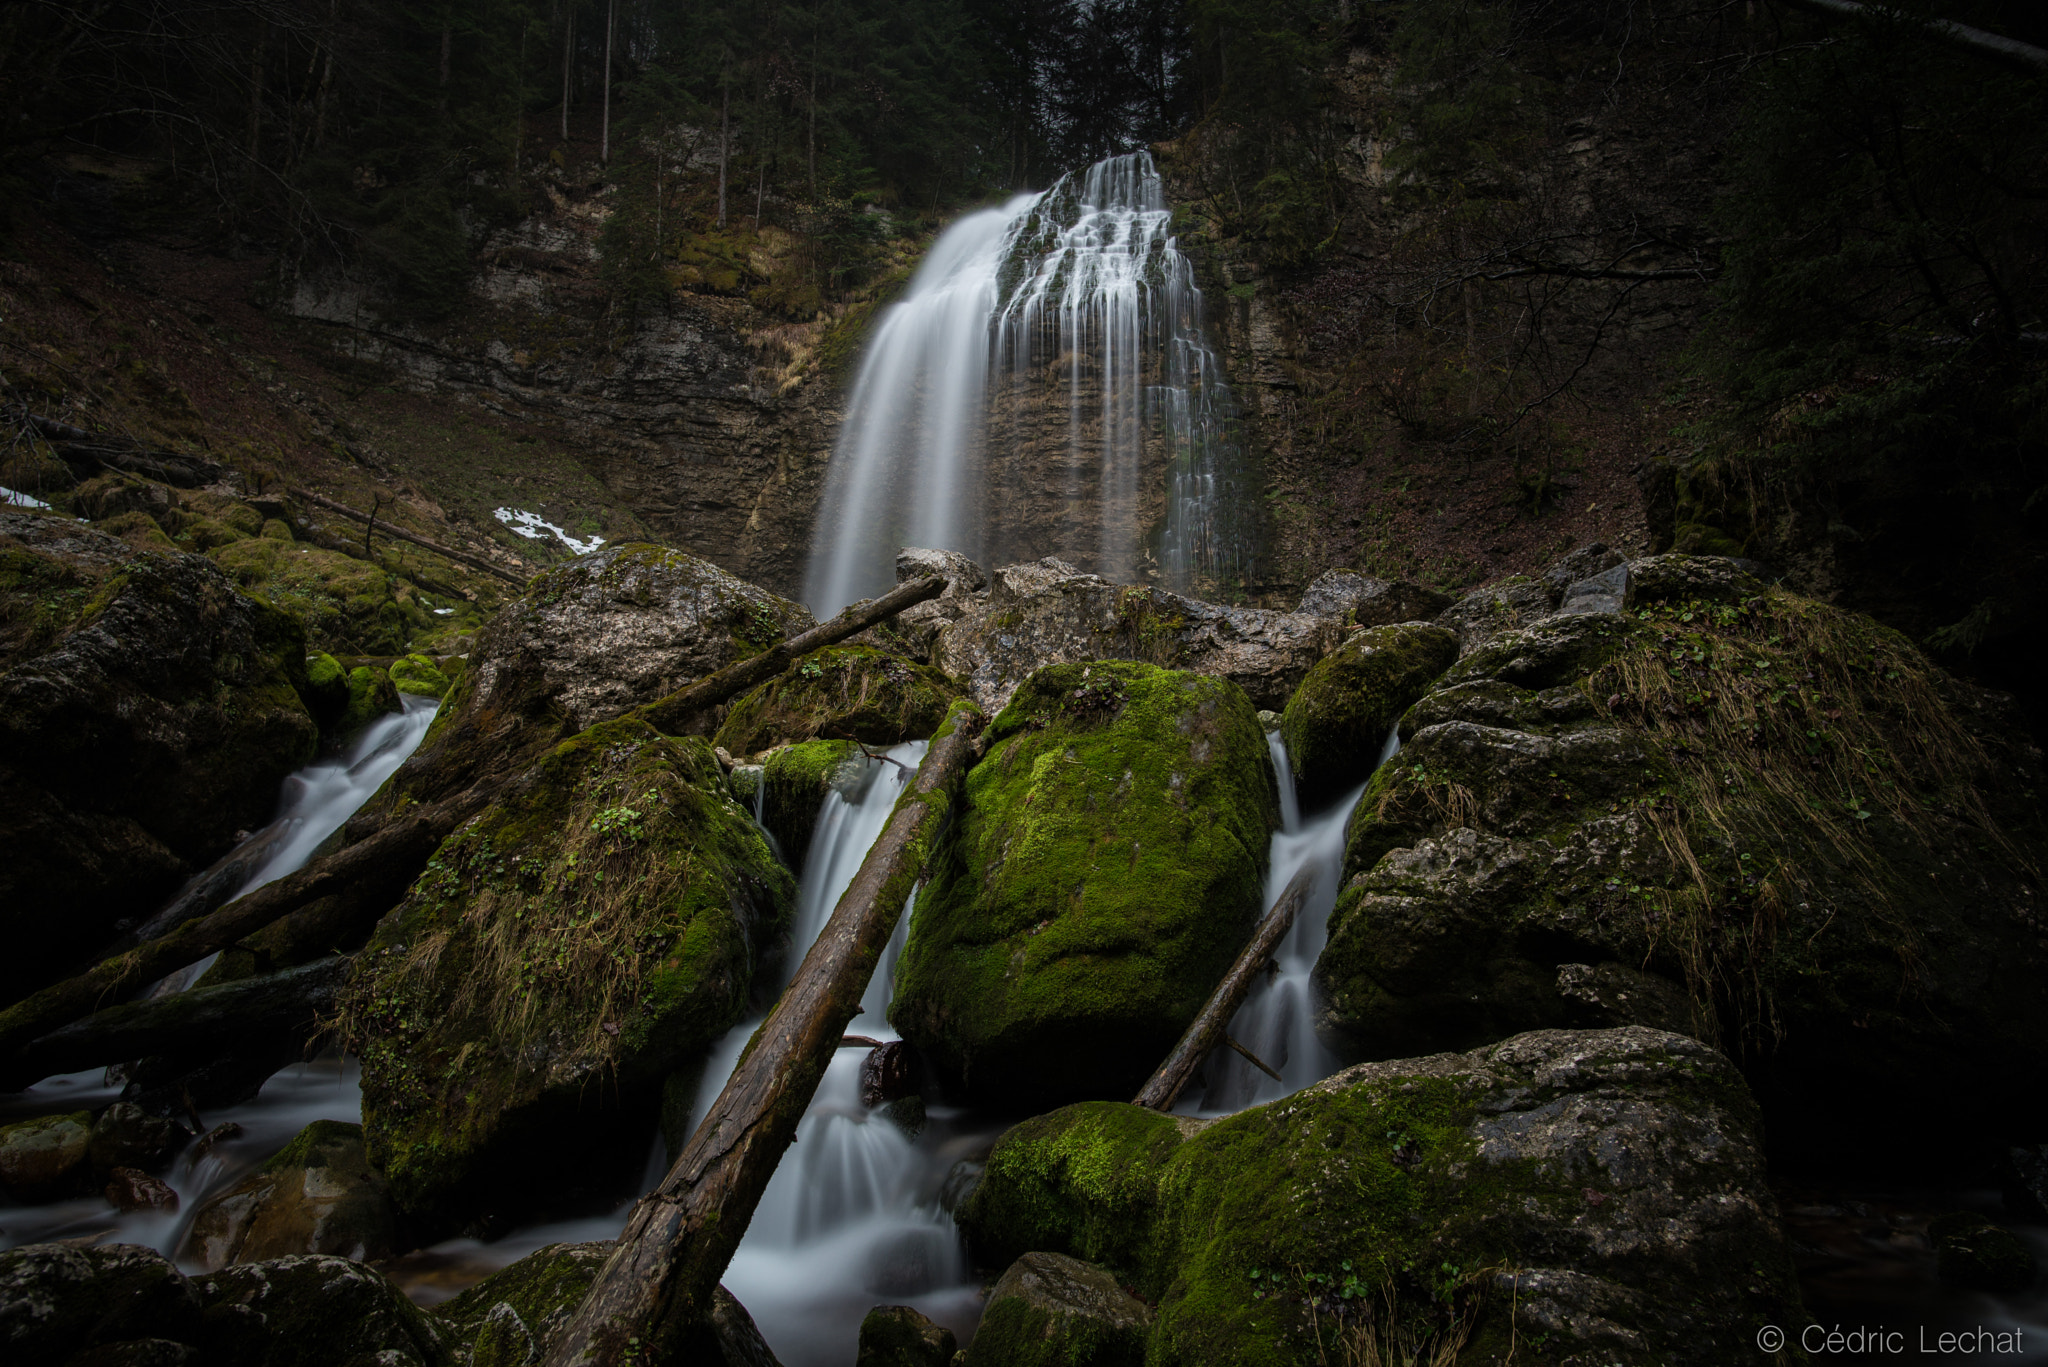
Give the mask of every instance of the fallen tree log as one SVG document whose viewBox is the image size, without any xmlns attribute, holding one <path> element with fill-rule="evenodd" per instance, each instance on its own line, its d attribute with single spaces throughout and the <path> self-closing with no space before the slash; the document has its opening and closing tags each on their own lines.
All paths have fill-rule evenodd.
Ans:
<svg viewBox="0 0 2048 1367">
<path fill-rule="evenodd" d="M 1306 867 L 1294 876 L 1255 928 L 1253 936 L 1169 1056 L 1134 1098 L 1134 1104 L 1163 1112 L 1170 1110 L 1198 1065 L 1219 1045 L 1231 1046 L 1271 1076 L 1273 1071 L 1228 1036 L 1227 1028 L 1261 970 L 1290 928 L 1315 881 L 1312 869 Z"/>
<path fill-rule="evenodd" d="M 782 672 L 791 660 L 865 630 L 915 604 L 941 595 L 948 581 L 934 576 L 906 582 L 880 598 L 851 605 L 833 618 L 758 655 L 733 663 L 641 708 L 635 714 L 663 733 L 678 734 L 697 716 L 741 692 Z"/>
<path fill-rule="evenodd" d="M 0 1012 L 0 1057 L 5 1057 L 39 1037 L 89 1015 L 174 970 L 197 961 L 323 897 L 342 895 L 360 904 L 394 905 L 445 837 L 494 799 L 508 784 L 502 779 L 476 786 L 433 806 L 415 809 L 365 839 L 143 945 L 101 961 L 83 973 L 43 989 Z"/>
<path fill-rule="evenodd" d="M 331 1013 L 350 960 L 336 956 L 264 976 L 202 987 L 175 994 L 114 1006 L 41 1036 L 0 1063 L 0 1091 L 17 1091 L 45 1077 L 150 1056 L 202 1062 L 215 1053 L 253 1038 L 301 1042 L 314 1034 L 321 1016 Z"/>
<path fill-rule="evenodd" d="M 276 844 L 290 833 L 286 825 L 276 823 L 237 845 L 208 868 L 188 881 L 176 896 L 151 917 L 104 947 L 97 958 L 109 957 L 158 938 L 180 925 L 215 911 L 243 887 L 273 852 Z"/>
<path fill-rule="evenodd" d="M 387 538 L 400 540 L 416 545 L 450 560 L 490 574 L 516 586 L 524 586 L 526 579 L 483 558 L 453 549 L 406 531 L 376 517 L 310 491 L 294 488 L 289 491 L 292 496 L 365 524 L 370 530 L 382 532 Z"/>
<path fill-rule="evenodd" d="M 697 1323 L 710 1314 L 716 1287 L 853 1016 L 907 899 L 951 818 L 960 780 L 981 751 L 981 717 L 971 704 L 957 701 L 876 843 L 786 990 L 746 1049 L 728 1082 L 659 1187 L 638 1203 L 616 1249 L 544 1360 L 552 1367 L 667 1361 Z"/>
</svg>

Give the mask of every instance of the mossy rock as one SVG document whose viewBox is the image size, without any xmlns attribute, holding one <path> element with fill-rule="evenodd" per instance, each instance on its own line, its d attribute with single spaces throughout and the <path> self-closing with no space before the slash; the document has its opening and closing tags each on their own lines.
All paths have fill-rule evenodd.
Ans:
<svg viewBox="0 0 2048 1367">
<path fill-rule="evenodd" d="M 438 667 L 433 659 L 421 654 L 412 654 L 393 661 L 388 670 L 392 684 L 399 693 L 430 697 L 439 700 L 445 697 L 451 685 L 450 680 Z"/>
<path fill-rule="evenodd" d="M 0 998 L 16 999 L 105 945 L 123 922 L 149 913 L 185 879 L 272 816 L 282 778 L 314 756 L 319 730 L 300 698 L 307 681 L 304 633 L 290 617 L 241 594 L 216 566 L 197 556 L 144 553 L 67 518 L 0 510 L 0 927 L 10 951 L 0 958 Z"/>
<path fill-rule="evenodd" d="M 324 734 L 331 735 L 339 732 L 352 700 L 349 674 L 332 655 L 322 652 L 307 657 L 307 687 L 302 696 Z"/>
<path fill-rule="evenodd" d="M 935 1323 L 911 1306 L 887 1305 L 871 1309 L 860 1324 L 855 1367 L 950 1367 L 957 1349 L 955 1337 L 951 1330 Z"/>
<path fill-rule="evenodd" d="M 821 649 L 794 661 L 784 673 L 755 688 L 733 704 L 714 741 L 735 756 L 750 755 L 773 746 L 823 737 L 886 746 L 931 736 L 945 716 L 948 703 L 958 690 L 936 669 L 870 646 L 842 645 Z"/>
<path fill-rule="evenodd" d="M 863 755 L 858 744 L 847 740 L 812 740 L 778 749 L 763 767 L 761 778 L 763 789 L 761 808 L 765 827 L 774 836 L 790 868 L 802 870 L 819 814 L 827 796 L 835 790 L 850 801 L 870 779 L 875 764 Z"/>
<path fill-rule="evenodd" d="M 1324 1038 L 1345 1058 L 1381 1058 L 1468 1047 L 1535 1027 L 1672 1022 L 1672 993 L 1690 1000 L 1690 1029 L 1741 1058 L 1785 1154 L 1840 1155 L 1845 1143 L 1872 1163 L 1983 1133 L 2034 1133 L 2048 1126 L 2048 1001 L 2030 986 L 2048 972 L 2048 945 L 2009 911 L 2039 904 L 2048 856 L 2040 753 L 2001 700 L 1946 675 L 1904 638 L 1865 617 L 1768 587 L 1729 561 L 1670 554 L 1626 565 L 1626 609 L 1561 615 L 1495 631 L 1475 644 L 1402 719 L 1403 749 L 1375 775 L 1350 822 L 1343 885 L 1317 969 Z M 1661 979 L 1657 990 L 1589 994 L 1572 986 L 1625 970 Z"/>
<path fill-rule="evenodd" d="M 203 554 L 249 539 L 249 534 L 226 523 L 208 517 L 200 516 L 185 519 L 181 528 L 172 540 L 181 549 Z"/>
<path fill-rule="evenodd" d="M 265 520 L 261 512 L 249 504 L 231 496 L 201 490 L 183 494 L 181 502 L 190 513 L 217 523 L 243 539 L 260 535 Z"/>
<path fill-rule="evenodd" d="M 422 612 L 399 599 L 393 579 L 374 564 L 340 552 L 305 544 L 255 535 L 219 545 L 210 555 L 246 590 L 302 621 L 310 642 L 319 649 L 347 655 L 395 656 L 403 653 L 413 632 L 426 624 Z"/>
<path fill-rule="evenodd" d="M 259 534 L 264 539 L 288 543 L 296 539 L 288 523 L 281 519 L 271 518 L 263 521 Z"/>
<path fill-rule="evenodd" d="M 83 1111 L 39 1117 L 0 1126 L 0 1189 L 19 1201 L 45 1200 L 77 1186 L 90 1149 L 92 1114 Z"/>
<path fill-rule="evenodd" d="M 132 511 L 117 514 L 97 522 L 96 529 L 108 535 L 119 538 L 136 549 L 173 552 L 179 549 L 155 519 L 148 512 Z"/>
<path fill-rule="evenodd" d="M 560 1202 L 591 1199 L 610 1174 L 634 1171 L 666 1076 L 696 1056 L 746 1011 L 756 966 L 785 936 L 794 901 L 794 883 L 748 814 L 732 802 L 708 742 L 664 737 L 641 722 L 620 718 L 566 741 L 530 769 L 510 796 L 445 841 L 404 902 L 380 924 L 343 1000 L 346 1035 L 363 1061 L 363 1121 L 372 1161 L 384 1171 L 402 1208 L 440 1227 L 494 1211 L 525 1215 L 536 1198 L 526 1175 L 573 1149 L 590 1180 L 552 1183 L 546 1196 Z"/>
<path fill-rule="evenodd" d="M 351 735 L 381 716 L 403 710 L 399 693 L 387 669 L 369 665 L 361 665 L 349 670 L 347 677 L 348 702 L 337 730 L 341 735 Z"/>
<path fill-rule="evenodd" d="M 1458 638 L 1447 628 L 1416 622 L 1371 627 L 1351 634 L 1341 647 L 1312 668 L 1287 704 L 1279 727 L 1304 806 L 1318 806 L 1359 785 L 1370 772 L 1395 722 L 1458 657 Z"/>
<path fill-rule="evenodd" d="M 1234 958 L 1261 910 L 1263 865 L 1276 808 L 1265 741 L 1249 698 L 1229 681 L 1125 661 L 1047 666 L 1029 677 L 990 727 L 988 755 L 967 775 L 965 818 L 918 901 L 889 1018 L 960 1095 L 1017 1109 L 1134 1092 L 1184 1030 Z"/>
<path fill-rule="evenodd" d="M 400 1240 L 400 1222 L 383 1177 L 367 1163 L 361 1125 L 323 1119 L 312 1123 L 239 1183 L 211 1198 L 197 1210 L 178 1253 L 181 1260 L 211 1268 L 301 1254 L 330 1254 L 361 1261 L 387 1258 L 409 1246 Z"/>
<path fill-rule="evenodd" d="M 1353 1332 L 1412 1331 L 1441 1347 L 1446 1324 L 1466 1333 L 1465 1362 L 1506 1359 L 1510 1342 L 1540 1334 L 1546 1361 L 1582 1353 L 1625 1365 L 1738 1360 L 1764 1325 L 1804 1323 L 1798 1285 L 1765 1178 L 1753 1103 L 1724 1057 L 1687 1037 L 1636 1028 L 1524 1034 L 1482 1052 L 1361 1065 L 1280 1101 L 1210 1123 L 1156 1115 L 1119 1103 L 1074 1106 L 1025 1122 L 1002 1137 L 958 1219 L 982 1261 L 998 1260 L 1021 1248 L 1098 1261 L 1157 1308 L 1143 1360 L 1156 1364 L 1295 1364 L 1346 1343 L 1359 1361 L 1369 1344 Z"/>
<path fill-rule="evenodd" d="M 268 1367 L 328 1367 L 332 1364 L 376 1364 L 380 1367 L 456 1367 L 451 1337 L 438 1321 L 414 1304 L 383 1274 L 354 1260 L 310 1254 L 235 1265 L 193 1279 L 193 1286 L 218 1327 L 200 1360 L 263 1363 Z"/>
<path fill-rule="evenodd" d="M 1057 1253 L 1031 1252 L 1012 1263 L 992 1289 L 972 1343 L 963 1356 L 963 1367 L 1144 1367 L 1151 1309 L 1121 1287 L 1109 1270 Z"/>
<path fill-rule="evenodd" d="M 2038 1273 L 2036 1258 L 2021 1237 L 1972 1212 L 1955 1212 L 1930 1220 L 1927 1233 L 1936 1253 L 1938 1274 L 1942 1281 L 1975 1290 L 2003 1293 L 2019 1292 L 2032 1284 Z"/>
</svg>

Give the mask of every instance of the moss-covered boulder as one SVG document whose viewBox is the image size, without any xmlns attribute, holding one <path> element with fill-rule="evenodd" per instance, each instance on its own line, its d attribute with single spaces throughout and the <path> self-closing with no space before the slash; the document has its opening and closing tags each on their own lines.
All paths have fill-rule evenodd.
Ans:
<svg viewBox="0 0 2048 1367">
<path fill-rule="evenodd" d="M 581 730 L 642 704 L 815 625 L 809 611 L 683 552 L 637 543 L 612 546 L 543 571 L 475 637 L 466 664 L 422 744 L 366 808 L 360 821 L 366 828 L 410 802 L 432 802 L 461 791 L 486 774 L 516 771 Z"/>
<path fill-rule="evenodd" d="M 234 577 L 244 590 L 287 612 L 304 624 L 309 642 L 319 649 L 347 655 L 392 656 L 404 653 L 414 632 L 427 625 L 425 612 L 400 595 L 398 582 L 371 561 L 320 547 L 252 534 L 210 546 L 211 558 Z"/>
<path fill-rule="evenodd" d="M 382 1176 L 367 1163 L 361 1125 L 324 1119 L 311 1124 L 247 1178 L 201 1205 L 179 1251 L 180 1261 L 209 1269 L 299 1254 L 330 1254 L 359 1261 L 384 1259 L 401 1250 L 398 1215 Z"/>
<path fill-rule="evenodd" d="M 387 671 L 394 687 L 399 693 L 433 698 L 437 700 L 444 698 L 452 684 L 430 656 L 419 654 L 412 654 L 393 661 Z"/>
<path fill-rule="evenodd" d="M 179 549 L 154 518 L 144 512 L 127 512 L 96 522 L 96 529 L 107 535 L 119 538 L 137 550 L 172 552 Z"/>
<path fill-rule="evenodd" d="M 603 1161 L 606 1154 L 641 1154 L 665 1078 L 744 1014 L 758 961 L 780 945 L 793 906 L 794 884 L 747 813 L 734 804 L 706 741 L 663 737 L 639 721 L 621 719 L 592 728 L 556 748 L 527 772 L 509 797 L 448 838 L 408 896 L 380 925 L 343 1000 L 348 1039 L 363 1061 L 363 1119 L 370 1160 L 386 1174 L 400 1207 L 432 1223 L 529 1210 L 538 1197 L 529 1175 L 543 1166 L 555 1173 L 544 1195 L 561 1202 L 587 1198 L 607 1174 L 638 1169 Z M 558 1155 L 574 1152 L 578 1162 L 564 1170 Z"/>
<path fill-rule="evenodd" d="M 1143 1367 L 1152 1315 L 1149 1307 L 1123 1288 L 1109 1270 L 1059 1253 L 1030 1252 L 1015 1260 L 993 1287 L 962 1367 Z"/>
<path fill-rule="evenodd" d="M 88 1111 L 44 1116 L 0 1126 L 0 1189 L 20 1202 L 47 1199 L 82 1184 L 92 1131 L 92 1117 Z"/>
<path fill-rule="evenodd" d="M 341 735 L 352 734 L 382 716 L 402 710 L 400 695 L 387 669 L 376 665 L 359 665 L 347 671 L 347 704 L 337 729 Z"/>
<path fill-rule="evenodd" d="M 1372 770 L 1395 722 L 1458 657 L 1458 639 L 1450 629 L 1417 621 L 1368 628 L 1351 634 L 1344 644 L 1312 668 L 1287 704 L 1279 727 L 1304 806 L 1319 805 L 1355 788 Z"/>
<path fill-rule="evenodd" d="M 889 1017 L 957 1093 L 1015 1109 L 1132 1093 L 1162 1059 L 1230 965 L 1260 911 L 1263 866 L 1276 803 L 1266 746 L 1249 699 L 1228 681 L 1118 660 L 1046 667 L 1029 677 L 988 731 L 989 750 L 965 781 L 967 809 L 956 837 L 918 900 Z"/>
<path fill-rule="evenodd" d="M 1210 1123 L 1166 1116 L 1117 1102 L 1078 1105 L 1024 1122 L 1002 1138 L 959 1218 L 983 1262 L 1044 1250 L 1101 1263 L 1158 1309 L 1144 1357 L 1149 1364 L 1293 1364 L 1342 1351 L 1344 1360 L 1446 1360 L 1461 1338 L 1460 1363 L 1505 1361 L 1510 1352 L 1633 1365 L 1741 1360 L 1762 1326 L 1802 1323 L 1799 1289 L 1762 1166 L 1754 1106 L 1735 1071 L 1719 1053 L 1685 1036 L 1631 1028 L 1525 1034 L 1480 1052 L 1359 1065 L 1283 1100 Z"/>
<path fill-rule="evenodd" d="M 1427 620 L 1451 606 L 1453 600 L 1443 594 L 1407 580 L 1386 580 L 1342 568 L 1325 571 L 1305 590 L 1297 606 L 1297 612 L 1337 618 L 1347 626 L 1368 627 Z"/>
<path fill-rule="evenodd" d="M 951 1330 L 932 1321 L 913 1307 L 902 1305 L 884 1305 L 870 1310 L 860 1326 L 855 1367 L 950 1367 L 958 1346 Z"/>
<path fill-rule="evenodd" d="M 2040 806 L 2041 758 L 2002 700 L 1945 675 L 1903 638 L 1863 617 L 1769 588 L 1726 561 L 1665 555 L 1603 571 L 1601 595 L 1475 644 L 1402 719 L 1405 747 L 1375 776 L 1351 822 L 1343 888 L 1316 974 L 1326 998 L 1325 1037 L 1348 1058 L 1376 1058 L 1467 1047 L 1533 1027 L 1674 1022 L 1673 995 L 1685 994 L 1687 1027 L 1741 1059 L 1783 1150 L 1871 1157 L 2003 1132 L 2024 1138 L 2048 1128 L 2048 1002 L 2034 987 L 2048 971 L 2048 945 L 2036 928 L 2048 842 Z"/>
<path fill-rule="evenodd" d="M 304 696 L 309 709 L 325 736 L 338 733 L 352 700 L 349 673 L 332 655 L 321 652 L 309 656 L 307 662 L 307 686 Z"/>
<path fill-rule="evenodd" d="M 310 1255 L 235 1265 L 194 1278 L 191 1283 L 210 1314 L 196 1337 L 201 1360 L 262 1363 L 267 1367 L 455 1367 L 456 1359 L 449 1333 L 377 1270 L 344 1258 Z"/>
<path fill-rule="evenodd" d="M 2033 1253 L 2019 1236 L 1973 1212 L 1951 1212 L 1928 1222 L 1927 1234 L 1936 1254 L 1938 1275 L 1944 1282 L 1976 1290 L 2009 1293 L 2023 1290 L 2034 1282 L 2039 1268 Z"/>
<path fill-rule="evenodd" d="M 843 645 L 821 649 L 794 661 L 784 673 L 758 686 L 733 704 L 714 741 L 735 756 L 750 755 L 773 746 L 825 737 L 883 746 L 931 736 L 945 716 L 947 704 L 959 691 L 938 670 L 871 646 Z"/>
<path fill-rule="evenodd" d="M 204 1307 L 194 1287 L 170 1261 L 152 1249 L 123 1244 L 83 1248 L 47 1242 L 0 1251 L 0 1355 L 13 1367 L 59 1367 L 89 1350 L 141 1340 L 170 1340 L 190 1345 L 203 1335 Z"/>
<path fill-rule="evenodd" d="M 606 1241 L 548 1245 L 508 1266 L 432 1311 L 454 1340 L 457 1359 L 469 1367 L 521 1367 L 544 1360 L 555 1336 L 564 1328 L 616 1245 Z M 775 1360 L 746 1309 L 722 1286 L 715 1289 L 711 1321 L 690 1332 L 677 1359 L 710 1367 L 776 1367 Z"/>
<path fill-rule="evenodd" d="M 0 959 L 0 999 L 15 999 L 70 968 L 155 907 L 189 874 L 223 854 L 242 831 L 262 825 L 274 810 L 281 780 L 315 753 L 318 729 L 299 696 L 306 680 L 304 633 L 289 617 L 242 595 L 219 569 L 199 556 L 143 553 L 70 520 L 40 513 L 0 510 L 0 933 L 9 949 Z"/>
</svg>

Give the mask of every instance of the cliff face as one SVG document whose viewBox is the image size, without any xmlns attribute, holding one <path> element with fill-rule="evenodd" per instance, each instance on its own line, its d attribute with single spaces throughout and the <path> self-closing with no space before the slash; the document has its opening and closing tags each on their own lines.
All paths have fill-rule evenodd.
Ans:
<svg viewBox="0 0 2048 1367">
<path fill-rule="evenodd" d="M 375 295 L 344 274 L 300 277 L 279 302 L 293 318 L 326 325 L 315 334 L 326 353 L 351 365 L 379 367 L 416 392 L 445 396 L 525 427 L 545 427 L 649 533 L 779 592 L 798 591 L 819 488 L 842 412 L 838 380 L 814 355 L 835 325 L 824 313 L 809 323 L 784 323 L 741 299 L 679 290 L 629 311 L 609 303 L 597 285 L 596 215 L 556 210 L 494 235 L 484 247 L 473 303 L 442 330 L 384 321 Z M 767 273 L 790 267 L 771 247 L 756 253 Z"/>
</svg>

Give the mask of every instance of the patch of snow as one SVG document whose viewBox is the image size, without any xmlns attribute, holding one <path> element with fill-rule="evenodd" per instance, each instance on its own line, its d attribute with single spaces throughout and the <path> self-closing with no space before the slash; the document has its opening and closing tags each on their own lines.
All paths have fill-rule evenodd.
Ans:
<svg viewBox="0 0 2048 1367">
<path fill-rule="evenodd" d="M 494 513 L 497 519 L 517 534 L 530 539 L 541 540 L 549 532 L 578 555 L 585 555 L 595 551 L 604 544 L 604 538 L 594 535 L 586 542 L 580 541 L 555 524 L 545 521 L 536 514 L 500 506 Z"/>
<path fill-rule="evenodd" d="M 456 609 L 450 608 L 436 608 L 431 610 L 437 615 L 450 615 L 454 613 Z"/>
<path fill-rule="evenodd" d="M 0 505 L 47 509 L 52 506 L 48 503 L 37 499 L 28 494 L 0 486 Z"/>
</svg>

